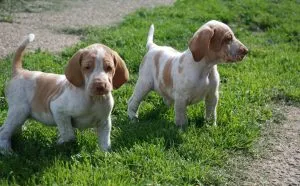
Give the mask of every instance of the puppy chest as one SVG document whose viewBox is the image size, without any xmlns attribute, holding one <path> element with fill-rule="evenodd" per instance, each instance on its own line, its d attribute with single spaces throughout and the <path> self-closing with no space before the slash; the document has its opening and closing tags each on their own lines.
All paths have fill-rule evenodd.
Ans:
<svg viewBox="0 0 300 186">
<path fill-rule="evenodd" d="M 197 81 L 186 83 L 187 87 L 181 89 L 182 95 L 184 95 L 186 98 L 188 103 L 190 104 L 194 104 L 204 99 L 207 95 L 207 94 L 212 92 L 215 88 L 212 83 L 210 83 L 209 79 L 205 78 L 207 79 L 200 79 Z"/>
</svg>

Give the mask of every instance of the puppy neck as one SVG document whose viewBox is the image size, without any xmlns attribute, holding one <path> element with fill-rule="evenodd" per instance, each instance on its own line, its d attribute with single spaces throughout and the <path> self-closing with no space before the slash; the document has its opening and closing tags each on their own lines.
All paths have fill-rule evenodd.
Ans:
<svg viewBox="0 0 300 186">
<path fill-rule="evenodd" d="M 203 77 L 204 76 L 208 76 L 209 74 L 216 65 L 218 63 L 215 61 L 209 61 L 205 55 L 199 62 L 195 61 L 193 56 L 192 53 L 189 48 L 187 50 L 183 52 L 184 58 L 186 62 L 190 64 L 190 68 L 192 68 L 198 73 Z"/>
</svg>

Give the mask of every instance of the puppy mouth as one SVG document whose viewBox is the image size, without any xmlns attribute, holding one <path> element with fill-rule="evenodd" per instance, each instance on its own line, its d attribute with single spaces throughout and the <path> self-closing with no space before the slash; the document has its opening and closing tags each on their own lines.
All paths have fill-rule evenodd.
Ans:
<svg viewBox="0 0 300 186">
<path fill-rule="evenodd" d="M 100 102 L 107 99 L 105 98 L 108 98 L 108 94 L 103 94 L 101 95 L 93 95 L 92 94 L 91 99 L 96 102 Z"/>
<path fill-rule="evenodd" d="M 245 55 L 235 55 L 231 56 L 225 56 L 225 61 L 228 63 L 232 63 L 242 61 L 244 59 Z"/>
<path fill-rule="evenodd" d="M 107 95 L 110 91 L 108 90 L 102 90 L 100 91 L 95 91 L 92 93 L 92 97 L 93 96 L 99 97 Z"/>
<path fill-rule="evenodd" d="M 90 95 L 93 97 L 102 97 L 108 95 L 111 91 L 112 90 L 106 89 L 100 88 L 102 89 L 93 88 L 92 90 L 91 88 Z"/>
</svg>

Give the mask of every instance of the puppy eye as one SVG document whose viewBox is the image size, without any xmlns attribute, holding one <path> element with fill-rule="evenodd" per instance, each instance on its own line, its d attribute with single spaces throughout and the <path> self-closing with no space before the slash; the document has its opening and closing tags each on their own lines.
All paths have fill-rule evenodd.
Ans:
<svg viewBox="0 0 300 186">
<path fill-rule="evenodd" d="M 111 66 L 107 66 L 106 69 L 107 72 L 111 72 L 112 71 L 112 67 Z"/>
<path fill-rule="evenodd" d="M 225 38 L 226 43 L 227 42 L 230 42 L 233 38 L 231 34 L 227 34 Z"/>
<path fill-rule="evenodd" d="M 86 70 L 90 70 L 92 68 L 89 66 L 85 66 L 84 69 Z"/>
</svg>

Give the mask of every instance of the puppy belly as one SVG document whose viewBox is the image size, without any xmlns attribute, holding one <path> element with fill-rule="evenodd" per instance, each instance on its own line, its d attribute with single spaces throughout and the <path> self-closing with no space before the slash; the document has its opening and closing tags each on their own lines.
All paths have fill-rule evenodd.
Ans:
<svg viewBox="0 0 300 186">
<path fill-rule="evenodd" d="M 159 88 L 155 88 L 155 92 L 157 92 L 163 99 L 164 103 L 168 106 L 171 106 L 169 105 L 173 104 L 174 100 L 173 96 L 170 89 L 169 91 L 167 88 L 161 87 Z"/>
<path fill-rule="evenodd" d="M 33 112 L 31 115 L 31 117 L 40 122 L 47 125 L 54 126 L 56 125 L 55 121 L 51 113 L 46 113 L 42 112 L 36 113 L 38 112 Z"/>
<path fill-rule="evenodd" d="M 100 122 L 100 119 L 97 117 L 82 117 L 80 118 L 73 118 L 72 121 L 72 126 L 75 128 L 77 128 L 81 130 L 83 129 L 97 127 L 97 126 Z"/>
</svg>

